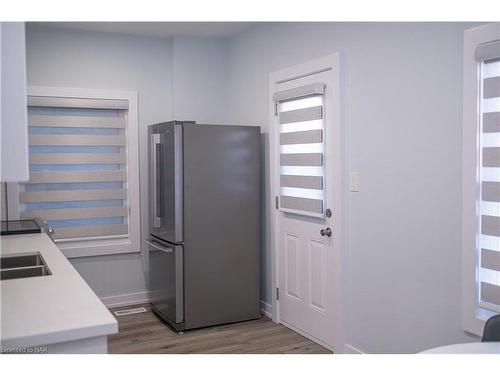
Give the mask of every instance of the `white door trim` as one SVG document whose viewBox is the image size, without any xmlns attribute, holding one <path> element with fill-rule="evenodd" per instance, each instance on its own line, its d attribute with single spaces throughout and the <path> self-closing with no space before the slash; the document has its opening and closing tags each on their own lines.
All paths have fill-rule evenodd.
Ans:
<svg viewBox="0 0 500 375">
<path fill-rule="evenodd" d="M 270 170 L 270 236 L 271 254 L 272 320 L 277 323 L 282 323 L 280 317 L 280 308 L 276 291 L 279 286 L 279 266 L 278 259 L 279 237 L 279 216 L 275 206 L 275 196 L 279 196 L 276 176 L 278 175 L 278 160 L 275 148 L 277 144 L 277 132 L 273 130 L 276 120 L 273 102 L 273 97 L 276 83 L 283 82 L 333 69 L 338 71 L 339 77 L 338 81 L 342 83 L 340 60 L 340 53 L 335 53 L 330 55 L 269 73 L 269 111 L 268 116 L 269 120 Z M 342 303 L 342 285 L 341 262 L 343 251 L 343 238 L 344 232 L 343 225 L 344 221 L 343 204 L 344 191 L 342 181 L 343 175 L 343 132 L 340 111 L 342 106 L 338 103 L 335 109 L 339 113 L 337 117 L 339 133 L 334 142 L 335 155 L 334 162 L 329 164 L 328 168 L 334 168 L 340 178 L 334 188 L 338 192 L 335 196 L 336 202 L 332 202 L 335 206 L 341 218 L 335 229 L 336 234 L 334 247 L 337 251 L 335 257 L 335 285 L 334 290 L 336 295 L 334 308 L 335 312 L 335 320 L 332 324 L 336 331 L 335 343 L 319 343 L 337 352 L 343 352 L 344 345 Z M 339 83 L 337 89 L 342 89 Z M 333 147 L 331 142 L 328 147 Z"/>
</svg>

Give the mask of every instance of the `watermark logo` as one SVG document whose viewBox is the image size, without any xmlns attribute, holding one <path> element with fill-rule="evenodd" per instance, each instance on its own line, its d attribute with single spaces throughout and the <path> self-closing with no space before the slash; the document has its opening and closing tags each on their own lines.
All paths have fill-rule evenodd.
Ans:
<svg viewBox="0 0 500 375">
<path fill-rule="evenodd" d="M 48 353 L 48 348 L 45 346 L 36 346 L 32 347 L 0 347 L 0 353 L 5 354 L 43 354 Z"/>
</svg>

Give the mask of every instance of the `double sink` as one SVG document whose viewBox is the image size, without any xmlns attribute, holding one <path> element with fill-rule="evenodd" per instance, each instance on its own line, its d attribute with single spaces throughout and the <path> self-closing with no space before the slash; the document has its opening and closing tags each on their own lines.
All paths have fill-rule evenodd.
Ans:
<svg viewBox="0 0 500 375">
<path fill-rule="evenodd" d="M 21 255 L 0 257 L 0 280 L 5 280 L 23 278 L 43 276 L 51 275 L 51 273 L 39 251 L 35 253 L 25 254 Z"/>
</svg>

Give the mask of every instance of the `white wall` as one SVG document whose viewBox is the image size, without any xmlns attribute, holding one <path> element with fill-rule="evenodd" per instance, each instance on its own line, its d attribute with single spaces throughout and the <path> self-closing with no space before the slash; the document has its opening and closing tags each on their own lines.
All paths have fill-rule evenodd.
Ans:
<svg viewBox="0 0 500 375">
<path fill-rule="evenodd" d="M 474 25 L 446 23 L 424 24 L 293 23 L 289 24 L 260 25 L 235 37 L 231 42 L 228 120 L 246 124 L 262 124 L 268 133 L 268 78 L 271 71 L 336 52 L 341 52 L 344 66 L 342 104 L 346 151 L 345 160 L 346 170 L 360 172 L 361 189 L 360 193 L 346 193 L 347 236 L 343 263 L 347 343 L 365 352 L 415 352 L 432 346 L 474 340 L 461 330 L 461 79 L 463 30 Z M 270 301 L 270 256 L 267 235 L 263 275 L 264 290 L 262 294 L 265 301 Z M 267 209 L 269 205 L 269 194 L 267 190 Z"/>
<path fill-rule="evenodd" d="M 199 123 L 225 124 L 227 119 L 227 90 L 228 44 L 225 39 L 219 39 L 184 37 L 174 37 L 173 42 L 173 69 L 172 74 L 173 90 L 173 117 L 178 120 L 194 120 Z"/>
<path fill-rule="evenodd" d="M 225 123 L 227 115 L 227 100 L 226 85 L 228 43 L 224 40 L 204 38 L 185 38 L 165 39 L 107 33 L 80 31 L 29 25 L 27 29 L 27 76 L 29 85 L 96 88 L 137 91 L 139 104 L 140 204 L 142 208 L 141 217 L 141 238 L 147 237 L 148 178 L 147 159 L 147 125 L 170 120 L 195 120 L 200 123 Z M 123 295 L 130 295 L 131 299 L 140 298 L 147 290 L 147 278 L 141 253 L 71 259 L 72 263 L 99 296 L 110 302 L 115 302 Z"/>
</svg>

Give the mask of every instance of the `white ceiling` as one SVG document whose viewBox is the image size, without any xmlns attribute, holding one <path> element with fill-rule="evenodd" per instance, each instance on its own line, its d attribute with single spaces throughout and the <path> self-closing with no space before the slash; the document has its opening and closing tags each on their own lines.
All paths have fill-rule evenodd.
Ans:
<svg viewBox="0 0 500 375">
<path fill-rule="evenodd" d="M 256 23 L 250 22 L 31 22 L 30 24 L 40 25 L 82 30 L 119 33 L 168 38 L 175 36 L 208 37 L 217 38 L 227 38 L 232 37 L 245 30 Z"/>
</svg>

